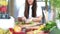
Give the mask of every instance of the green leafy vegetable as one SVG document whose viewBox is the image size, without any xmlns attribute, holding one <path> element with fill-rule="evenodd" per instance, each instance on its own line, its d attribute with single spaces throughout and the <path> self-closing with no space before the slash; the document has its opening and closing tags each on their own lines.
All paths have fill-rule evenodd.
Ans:
<svg viewBox="0 0 60 34">
<path fill-rule="evenodd" d="M 54 27 L 55 25 L 56 27 L 56 23 L 54 21 L 51 21 L 47 22 L 45 26 L 42 30 L 46 31 L 50 31 L 50 29 Z"/>
</svg>

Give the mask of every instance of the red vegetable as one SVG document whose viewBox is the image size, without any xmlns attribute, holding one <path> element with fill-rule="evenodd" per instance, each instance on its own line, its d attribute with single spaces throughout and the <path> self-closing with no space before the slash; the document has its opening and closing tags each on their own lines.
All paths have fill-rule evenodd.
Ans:
<svg viewBox="0 0 60 34">
<path fill-rule="evenodd" d="M 25 32 L 13 32 L 13 34 L 25 34 Z"/>
<path fill-rule="evenodd" d="M 9 28 L 10 31 L 13 32 L 14 32 L 13 28 Z"/>
<path fill-rule="evenodd" d="M 1 8 L 0 6 L 0 10 L 1 12 Z"/>
<path fill-rule="evenodd" d="M 7 6 L 1 6 L 0 8 L 0 12 L 5 13 L 7 10 Z"/>
</svg>

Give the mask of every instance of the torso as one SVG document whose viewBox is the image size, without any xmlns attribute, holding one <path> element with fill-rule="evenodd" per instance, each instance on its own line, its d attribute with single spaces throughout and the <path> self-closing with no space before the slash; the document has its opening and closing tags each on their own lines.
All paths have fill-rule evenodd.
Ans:
<svg viewBox="0 0 60 34">
<path fill-rule="evenodd" d="M 24 16 L 25 4 L 23 5 L 22 6 L 19 11 L 18 17 L 24 17 Z M 36 17 L 41 16 L 42 16 L 42 10 L 40 6 L 38 7 L 37 5 Z M 29 18 L 32 18 L 32 10 L 30 8 L 29 13 Z M 30 7 L 31 7 L 31 6 L 30 5 Z"/>
</svg>

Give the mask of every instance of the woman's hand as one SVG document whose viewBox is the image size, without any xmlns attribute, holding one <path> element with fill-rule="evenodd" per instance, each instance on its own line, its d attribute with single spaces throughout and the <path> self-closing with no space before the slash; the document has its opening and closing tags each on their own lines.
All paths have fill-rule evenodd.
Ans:
<svg viewBox="0 0 60 34">
<path fill-rule="evenodd" d="M 18 17 L 18 21 L 20 22 L 21 21 L 25 21 L 27 19 L 24 17 Z"/>
</svg>

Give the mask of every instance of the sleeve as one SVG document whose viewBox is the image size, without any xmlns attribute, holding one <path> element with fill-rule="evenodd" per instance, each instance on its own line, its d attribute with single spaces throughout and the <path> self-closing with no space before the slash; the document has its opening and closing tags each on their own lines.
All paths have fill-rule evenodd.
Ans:
<svg viewBox="0 0 60 34">
<path fill-rule="evenodd" d="M 24 17 L 24 7 L 20 7 L 19 11 L 18 12 L 18 17 Z"/>
<path fill-rule="evenodd" d="M 38 18 L 39 15 L 40 16 L 42 16 L 42 11 L 41 7 L 37 7 L 37 14 L 36 12 Z"/>
</svg>

